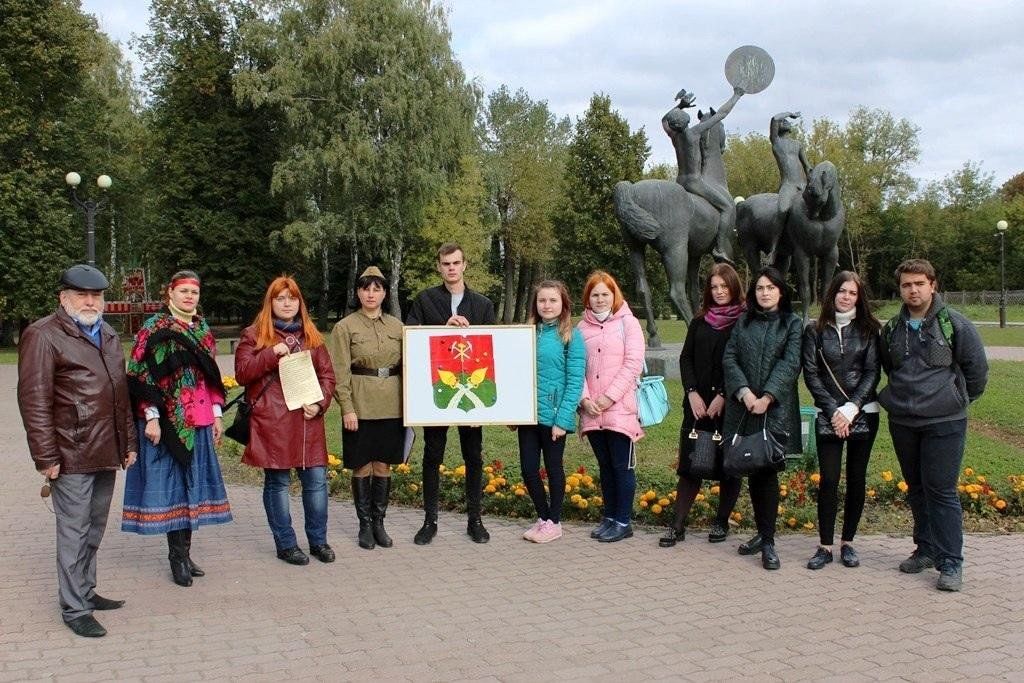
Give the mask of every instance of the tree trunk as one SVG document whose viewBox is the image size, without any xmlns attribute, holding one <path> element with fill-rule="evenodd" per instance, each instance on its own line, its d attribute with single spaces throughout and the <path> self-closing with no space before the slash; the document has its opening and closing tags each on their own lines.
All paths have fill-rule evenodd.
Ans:
<svg viewBox="0 0 1024 683">
<path fill-rule="evenodd" d="M 329 248 L 325 238 L 321 246 L 321 277 L 322 275 L 320 298 L 317 310 L 317 323 L 319 327 L 325 329 L 328 322 L 329 294 L 329 267 L 330 263 L 329 256 Z"/>
<path fill-rule="evenodd" d="M 506 241 L 505 252 L 503 258 L 503 281 L 502 304 L 502 322 L 505 324 L 511 324 L 513 320 L 515 301 L 515 285 L 517 265 L 516 261 L 508 247 Z"/>
<path fill-rule="evenodd" d="M 518 323 L 524 322 L 529 311 L 526 310 L 529 300 L 531 290 L 533 269 L 532 265 L 525 257 L 521 262 L 519 272 L 519 283 L 514 315 L 514 321 Z"/>
<path fill-rule="evenodd" d="M 391 251 L 391 272 L 389 278 L 390 302 L 390 314 L 397 318 L 402 319 L 401 311 L 398 294 L 398 288 L 404 253 L 404 245 L 400 239 Z"/>
<path fill-rule="evenodd" d="M 356 299 L 355 288 L 355 284 L 359 275 L 359 252 L 354 239 L 351 246 L 348 271 L 346 279 L 346 287 L 341 308 L 342 314 L 341 318 L 353 310 L 352 302 Z"/>
</svg>

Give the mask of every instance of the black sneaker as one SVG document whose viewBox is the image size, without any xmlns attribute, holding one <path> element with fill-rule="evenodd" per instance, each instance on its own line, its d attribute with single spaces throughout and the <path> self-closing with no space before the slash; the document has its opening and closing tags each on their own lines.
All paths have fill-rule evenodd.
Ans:
<svg viewBox="0 0 1024 683">
<path fill-rule="evenodd" d="M 807 568 L 811 570 L 818 570 L 822 568 L 827 564 L 833 562 L 833 555 L 832 551 L 819 546 L 814 554 L 807 563 Z"/>
<path fill-rule="evenodd" d="M 317 557 L 322 563 L 331 563 L 335 561 L 336 555 L 332 548 L 326 543 L 319 545 L 314 545 L 310 546 L 310 555 Z"/>
<path fill-rule="evenodd" d="M 753 555 L 761 551 L 763 540 L 761 534 L 757 534 L 737 547 L 737 552 L 742 555 Z"/>
<path fill-rule="evenodd" d="M 490 539 L 490 535 L 484 526 L 480 518 L 472 518 L 468 521 L 467 528 L 467 533 L 471 538 L 473 542 L 480 544 L 487 543 Z"/>
<path fill-rule="evenodd" d="M 908 558 L 900 563 L 899 567 L 899 571 L 903 573 L 912 574 L 921 573 L 924 569 L 936 567 L 933 559 L 919 550 L 915 550 Z"/>
<path fill-rule="evenodd" d="M 718 522 L 714 522 L 711 526 L 708 535 L 708 542 L 713 543 L 722 542 L 726 540 L 728 533 L 728 524 L 724 525 Z"/>
<path fill-rule="evenodd" d="M 858 567 L 860 564 L 859 558 L 854 548 L 850 545 L 845 544 L 841 546 L 840 556 L 842 564 L 847 567 L 851 568 Z"/>
<path fill-rule="evenodd" d="M 302 550 L 297 547 L 293 547 L 277 551 L 277 557 L 282 560 L 290 564 L 300 566 L 309 564 L 309 558 Z"/>
<path fill-rule="evenodd" d="M 940 574 L 936 586 L 938 590 L 956 592 L 961 590 L 963 579 L 962 567 L 955 562 L 947 561 L 940 569 Z"/>
</svg>

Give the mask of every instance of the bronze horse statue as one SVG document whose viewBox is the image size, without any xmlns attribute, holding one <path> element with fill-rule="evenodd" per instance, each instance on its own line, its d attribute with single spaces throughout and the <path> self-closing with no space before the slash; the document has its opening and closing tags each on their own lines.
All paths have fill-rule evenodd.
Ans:
<svg viewBox="0 0 1024 683">
<path fill-rule="evenodd" d="M 758 194 L 746 199 L 737 206 L 737 238 L 752 273 L 761 267 L 761 252 L 768 254 L 768 261 L 784 274 L 788 273 L 791 263 L 797 268 L 798 294 L 803 304 L 803 317 L 807 319 L 810 300 L 810 258 L 818 258 L 821 266 L 821 279 L 824 286 L 831 280 L 838 263 L 838 242 L 845 224 L 845 212 L 836 168 L 831 162 L 823 161 L 813 167 L 803 191 L 786 216 L 779 216 L 777 195 L 773 193 Z"/>
<path fill-rule="evenodd" d="M 647 324 L 648 345 L 653 348 L 660 347 L 645 266 L 645 251 L 649 244 L 660 256 L 669 281 L 669 297 L 687 324 L 692 320 L 700 292 L 698 273 L 701 258 L 715 247 L 720 213 L 708 201 L 685 190 L 678 182 L 665 180 L 644 180 L 636 183 L 621 181 L 613 188 L 616 214 L 622 227 L 639 293 L 643 300 Z M 703 133 L 700 143 L 703 154 L 702 173 L 706 181 L 725 185 L 725 173 L 721 158 L 725 140 L 724 126 L 719 122 Z"/>
</svg>

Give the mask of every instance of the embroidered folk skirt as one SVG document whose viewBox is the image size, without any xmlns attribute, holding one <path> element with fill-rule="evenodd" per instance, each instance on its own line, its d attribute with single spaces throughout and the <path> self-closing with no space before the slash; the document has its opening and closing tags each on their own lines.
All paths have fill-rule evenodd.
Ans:
<svg viewBox="0 0 1024 683">
<path fill-rule="evenodd" d="M 145 535 L 162 534 L 172 531 L 197 528 L 204 525 L 227 523 L 232 517 L 222 476 L 213 443 L 212 426 L 197 429 L 191 464 L 186 470 L 162 444 L 154 445 L 143 436 L 145 425 L 141 420 L 138 424 L 140 448 L 137 461 L 126 473 L 121 530 Z"/>
<path fill-rule="evenodd" d="M 353 470 L 358 469 L 373 461 L 392 464 L 402 464 L 405 438 L 405 429 L 400 418 L 389 418 L 385 419 L 359 419 L 357 431 L 342 430 L 342 455 L 344 467 Z"/>
</svg>

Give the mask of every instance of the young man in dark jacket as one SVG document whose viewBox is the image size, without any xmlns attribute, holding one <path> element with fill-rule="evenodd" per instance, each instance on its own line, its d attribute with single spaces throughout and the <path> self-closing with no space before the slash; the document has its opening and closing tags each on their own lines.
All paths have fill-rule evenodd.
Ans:
<svg viewBox="0 0 1024 683">
<path fill-rule="evenodd" d="M 94 610 L 118 609 L 123 603 L 96 594 L 96 554 L 105 530 L 117 469 L 133 465 L 138 448 L 127 384 L 123 351 L 117 333 L 102 320 L 103 292 L 109 285 L 103 273 L 88 265 L 75 265 L 64 272 L 61 278 L 60 305 L 55 313 L 33 323 L 25 330 L 19 345 L 18 380 L 18 403 L 35 467 L 45 477 L 51 491 L 56 523 L 59 601 L 65 623 L 77 636 L 100 637 L 107 633 L 92 615 Z"/>
<path fill-rule="evenodd" d="M 898 315 L 884 325 L 881 346 L 882 364 L 888 375 L 888 385 L 879 393 L 879 402 L 887 410 L 893 445 L 908 487 L 907 495 L 914 520 L 913 537 L 917 548 L 898 568 L 905 573 L 917 573 L 934 566 L 940 571 L 937 589 L 957 592 L 962 584 L 962 510 L 957 489 L 966 436 L 968 405 L 980 397 L 986 385 L 988 368 L 984 347 L 976 329 L 963 315 L 947 307 L 936 292 L 936 273 L 927 260 L 911 259 L 900 264 L 895 273 L 904 303 Z"/>
<path fill-rule="evenodd" d="M 442 285 L 422 291 L 414 300 L 406 319 L 406 325 L 444 325 L 456 327 L 494 324 L 496 320 L 492 302 L 486 297 L 469 289 L 465 284 L 464 275 L 467 264 L 463 251 L 457 243 L 446 243 L 439 248 L 437 268 L 443 279 Z M 481 520 L 482 494 L 482 427 L 458 426 L 461 452 L 466 468 L 465 486 L 468 521 L 467 532 L 475 543 L 487 543 L 490 537 Z M 414 543 L 420 545 L 429 544 L 437 533 L 438 502 L 440 479 L 439 468 L 443 461 L 447 438 L 448 427 L 423 427 L 424 437 L 423 485 L 425 519 L 422 528 L 415 534 Z"/>
</svg>

